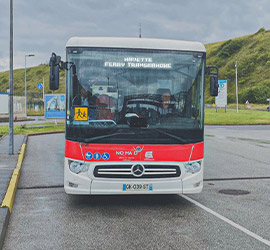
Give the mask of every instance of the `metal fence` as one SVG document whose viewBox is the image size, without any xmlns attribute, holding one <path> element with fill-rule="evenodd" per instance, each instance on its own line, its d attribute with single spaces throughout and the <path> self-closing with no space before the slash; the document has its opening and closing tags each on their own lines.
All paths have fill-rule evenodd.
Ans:
<svg viewBox="0 0 270 250">
<path fill-rule="evenodd" d="M 28 92 L 27 95 L 27 102 L 25 102 L 25 96 L 24 92 L 22 93 L 14 93 L 13 100 L 13 106 L 14 116 L 19 117 L 26 117 L 25 103 L 27 103 L 27 115 L 44 115 L 44 107 L 43 94 L 41 93 L 36 93 Z M 0 107 L 1 105 L 0 112 L 0 117 L 4 117 L 8 116 L 9 112 L 9 107 L 8 102 L 9 98 L 8 97 L 8 93 L 0 93 Z"/>
<path fill-rule="evenodd" d="M 13 111 L 15 116 L 19 116 L 21 117 L 26 116 L 25 111 L 25 97 L 23 96 L 14 95 L 13 100 Z M 0 111 L 0 115 L 1 117 L 5 117 L 8 116 L 9 112 L 9 108 L 8 101 L 9 101 L 8 94 L 6 93 L 1 93 L 0 96 L 0 107 L 1 105 Z"/>
</svg>

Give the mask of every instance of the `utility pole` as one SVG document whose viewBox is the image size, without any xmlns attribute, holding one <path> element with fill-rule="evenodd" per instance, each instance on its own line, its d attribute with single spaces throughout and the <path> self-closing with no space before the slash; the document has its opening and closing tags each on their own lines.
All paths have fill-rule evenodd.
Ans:
<svg viewBox="0 0 270 250">
<path fill-rule="evenodd" d="M 10 61 L 9 80 L 9 155 L 13 155 L 14 153 L 14 143 L 13 124 L 13 0 L 10 0 Z"/>
<path fill-rule="evenodd" d="M 237 75 L 237 61 L 235 62 L 236 76 L 236 107 L 238 113 L 238 90 Z"/>
</svg>

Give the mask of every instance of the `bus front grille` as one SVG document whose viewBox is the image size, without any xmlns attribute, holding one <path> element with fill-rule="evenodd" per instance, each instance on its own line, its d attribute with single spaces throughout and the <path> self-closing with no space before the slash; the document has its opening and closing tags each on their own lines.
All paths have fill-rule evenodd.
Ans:
<svg viewBox="0 0 270 250">
<path fill-rule="evenodd" d="M 147 165 L 143 165 L 144 169 L 143 175 L 139 176 L 135 176 L 132 171 L 132 166 L 134 165 L 99 165 L 94 168 L 94 175 L 95 177 L 104 178 L 115 178 L 113 179 L 120 178 L 130 179 L 151 178 L 168 178 L 179 177 L 181 173 L 180 168 L 179 166 L 175 165 L 151 165 L 145 164 Z"/>
</svg>

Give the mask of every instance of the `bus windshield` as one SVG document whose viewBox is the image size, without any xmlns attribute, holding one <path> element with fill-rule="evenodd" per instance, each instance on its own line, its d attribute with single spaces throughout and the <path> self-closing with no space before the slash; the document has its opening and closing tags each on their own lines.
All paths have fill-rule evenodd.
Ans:
<svg viewBox="0 0 270 250">
<path fill-rule="evenodd" d="M 67 48 L 67 61 L 73 63 L 76 67 L 76 76 L 74 77 L 71 70 L 67 70 L 67 83 L 66 87 L 67 99 L 66 138 L 70 140 L 86 143 L 117 144 L 183 144 L 203 141 L 203 122 L 204 72 L 205 54 L 201 52 L 187 52 L 143 49 L 89 48 Z"/>
</svg>

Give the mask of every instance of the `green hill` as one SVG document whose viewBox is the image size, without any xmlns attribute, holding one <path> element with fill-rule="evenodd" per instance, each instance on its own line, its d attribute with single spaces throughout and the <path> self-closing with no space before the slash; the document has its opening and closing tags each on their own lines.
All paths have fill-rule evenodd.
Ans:
<svg viewBox="0 0 270 250">
<path fill-rule="evenodd" d="M 221 42 L 206 45 L 207 53 L 207 65 L 216 65 L 219 69 L 219 79 L 228 79 L 228 102 L 230 103 L 235 102 L 235 62 L 238 61 L 238 83 L 239 103 L 245 103 L 246 99 L 251 103 L 266 103 L 266 99 L 270 97 L 270 32 L 262 28 L 257 33 Z M 206 102 L 214 102 L 214 98 L 209 96 L 209 91 L 206 91 Z"/>
<path fill-rule="evenodd" d="M 47 65 L 40 65 L 35 67 L 31 67 L 27 69 L 27 90 L 30 94 L 30 92 L 34 93 L 38 93 L 42 92 L 37 88 L 37 83 L 42 82 L 43 82 L 43 78 L 44 76 L 45 93 L 51 93 L 53 92 L 49 90 L 49 66 Z M 18 69 L 13 71 L 13 75 L 14 93 L 17 95 L 24 95 L 25 87 L 25 70 L 24 68 L 22 69 Z M 7 72 L 0 72 L 0 92 L 6 92 L 9 87 L 9 71 L 5 71 Z M 64 71 L 60 71 L 60 77 L 59 90 L 58 90 L 53 93 L 65 93 L 65 73 Z"/>
<path fill-rule="evenodd" d="M 228 103 L 235 103 L 235 62 L 238 61 L 238 83 L 239 103 L 245 103 L 246 99 L 251 103 L 261 103 L 266 104 L 266 99 L 270 97 L 270 32 L 262 28 L 257 33 L 220 42 L 209 44 L 206 45 L 207 53 L 207 65 L 215 65 L 219 67 L 219 79 L 228 79 Z M 45 93 L 51 93 L 48 82 L 49 78 L 49 69 L 48 65 L 40 65 L 40 66 L 29 68 L 27 72 L 27 80 L 28 92 L 40 92 L 36 86 L 38 82 L 42 82 L 44 76 L 45 84 Z M 24 69 L 14 70 L 14 93 L 24 93 Z M 0 72 L 0 92 L 5 92 L 9 87 L 9 72 Z M 60 71 L 60 89 L 54 93 L 65 93 L 65 71 Z M 207 78 L 206 83 L 206 103 L 214 103 L 214 98 L 209 96 L 209 81 Z"/>
</svg>

